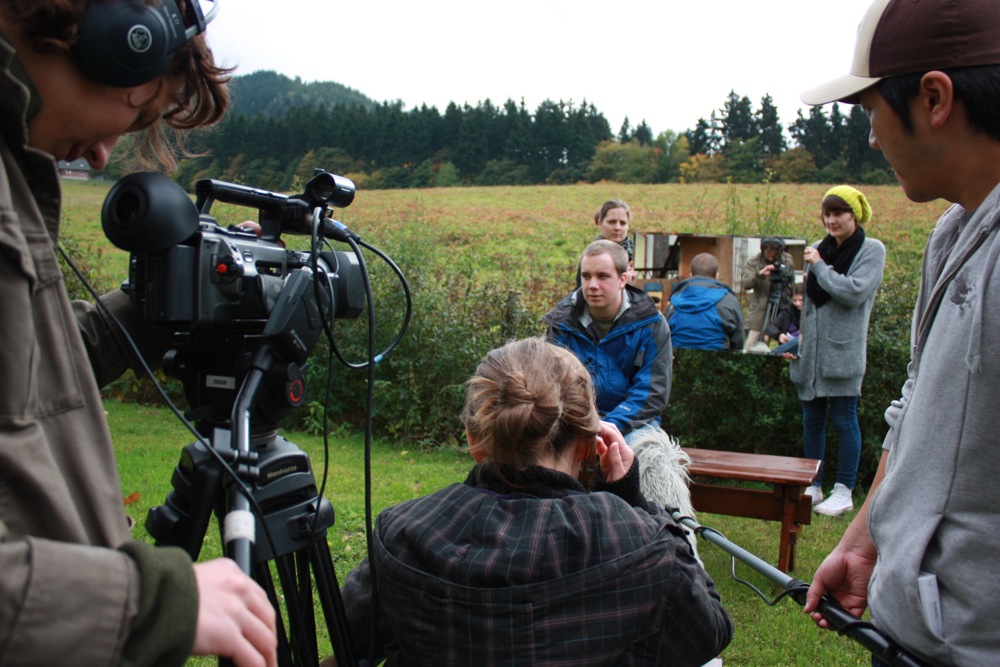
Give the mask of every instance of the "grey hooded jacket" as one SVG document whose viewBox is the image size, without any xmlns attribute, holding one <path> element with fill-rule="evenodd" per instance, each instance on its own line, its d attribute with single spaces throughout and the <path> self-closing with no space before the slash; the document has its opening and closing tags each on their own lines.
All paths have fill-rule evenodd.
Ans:
<svg viewBox="0 0 1000 667">
<path fill-rule="evenodd" d="M 885 412 L 890 428 L 883 446 L 889 453 L 885 478 L 870 499 L 867 525 L 880 555 L 868 589 L 872 621 L 908 649 L 936 664 L 983 665 L 1000 663 L 1000 637 L 996 617 L 1000 595 L 1000 571 L 995 564 L 1000 550 L 1000 356 L 995 337 L 1000 331 L 1000 189 L 998 185 L 976 211 L 967 212 L 956 204 L 943 214 L 928 241 L 912 331 L 912 356 L 901 398 Z M 939 591 L 942 628 L 938 632 L 924 615 L 918 577 L 922 572 Z"/>
</svg>

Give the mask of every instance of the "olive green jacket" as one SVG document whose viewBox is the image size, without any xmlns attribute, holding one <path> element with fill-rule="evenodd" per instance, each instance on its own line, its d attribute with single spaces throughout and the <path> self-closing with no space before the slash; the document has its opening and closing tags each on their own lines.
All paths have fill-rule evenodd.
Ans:
<svg viewBox="0 0 1000 667">
<path fill-rule="evenodd" d="M 197 589 L 189 557 L 179 549 L 159 549 L 130 539 L 113 449 L 98 388 L 123 372 L 129 363 L 117 337 L 121 332 L 88 303 L 69 302 L 55 251 L 61 200 L 56 164 L 50 155 L 27 148 L 27 111 L 32 90 L 4 35 L 0 33 L 0 364 L 0 664 L 9 667 L 28 665 L 181 665 L 192 648 L 197 612 Z M 139 323 L 138 313 L 121 291 L 110 294 L 105 302 L 124 319 L 128 328 Z"/>
</svg>

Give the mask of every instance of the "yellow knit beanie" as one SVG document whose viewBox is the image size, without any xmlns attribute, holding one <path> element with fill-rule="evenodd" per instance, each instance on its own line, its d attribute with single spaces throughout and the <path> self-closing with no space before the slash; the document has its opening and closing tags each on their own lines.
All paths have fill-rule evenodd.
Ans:
<svg viewBox="0 0 1000 667">
<path fill-rule="evenodd" d="M 844 185 L 837 185 L 828 190 L 824 196 L 824 200 L 831 195 L 839 197 L 850 206 L 854 215 L 856 222 L 860 224 L 868 222 L 872 217 L 872 210 L 864 194 L 858 190 L 850 186 Z"/>
</svg>

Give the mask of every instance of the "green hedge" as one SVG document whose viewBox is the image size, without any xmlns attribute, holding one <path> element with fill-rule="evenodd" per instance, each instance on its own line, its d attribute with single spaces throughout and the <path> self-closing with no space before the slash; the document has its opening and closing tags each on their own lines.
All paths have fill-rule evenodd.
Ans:
<svg viewBox="0 0 1000 667">
<path fill-rule="evenodd" d="M 376 435 L 410 446 L 451 447 L 463 442 L 458 418 L 464 395 L 464 383 L 487 352 L 507 340 L 543 333 L 539 317 L 571 287 L 571 276 L 543 278 L 527 266 L 507 271 L 498 278 L 465 258 L 461 264 L 417 230 L 401 233 L 381 248 L 403 269 L 412 292 L 413 314 L 406 333 L 399 345 L 377 364 L 372 418 Z M 784 359 L 763 356 L 675 350 L 672 395 L 664 417 L 664 427 L 688 446 L 801 456 L 801 409 Z M 864 443 L 858 483 L 867 483 L 875 472 L 886 427 L 881 414 L 903 385 L 908 358 L 909 322 L 915 290 L 905 276 L 887 276 L 876 300 L 869 331 L 868 364 L 858 411 Z M 365 426 L 367 371 L 347 368 L 330 359 L 329 345 L 323 339 L 313 352 L 307 372 L 308 406 L 293 413 L 286 426 L 316 432 L 324 427 L 323 404 L 328 406 L 326 427 L 359 433 Z M 366 253 L 375 300 L 376 348 L 381 354 L 397 335 L 403 323 L 405 303 L 399 280 L 382 261 Z M 355 365 L 366 361 L 368 314 L 353 320 L 337 320 L 333 336 L 338 354 Z M 156 403 L 159 399 L 147 380 L 137 380 L 130 374 L 106 389 L 106 395 L 134 401 Z M 836 467 L 836 436 L 830 431 L 827 459 L 828 470 Z M 181 398 L 177 382 L 167 383 L 173 398 Z"/>
</svg>

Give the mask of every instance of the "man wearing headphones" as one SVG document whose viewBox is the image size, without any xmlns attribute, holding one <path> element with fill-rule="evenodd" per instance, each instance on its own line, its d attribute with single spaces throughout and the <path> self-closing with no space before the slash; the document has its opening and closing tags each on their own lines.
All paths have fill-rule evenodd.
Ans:
<svg viewBox="0 0 1000 667">
<path fill-rule="evenodd" d="M 135 362 L 116 323 L 89 304 L 68 301 L 56 255 L 61 196 L 55 161 L 85 158 L 96 169 L 104 168 L 120 135 L 137 132 L 140 152 L 168 167 L 174 165 L 164 134 L 213 124 L 221 118 L 228 103 L 226 70 L 217 68 L 202 35 L 207 20 L 197 3 L 180 0 L 4 0 L 0 8 L 0 335 L 0 595 L 0 664 L 10 667 L 24 665 L 182 665 L 191 653 L 223 655 L 241 666 L 275 666 L 275 614 L 264 592 L 228 558 L 193 565 L 185 552 L 176 548 L 157 548 L 130 539 L 114 455 L 98 390 Z M 141 315 L 119 290 L 101 299 L 155 360 L 158 342 L 143 329 Z"/>
<path fill-rule="evenodd" d="M 758 341 L 765 325 L 765 321 L 772 283 L 772 274 L 779 264 L 791 271 L 793 264 L 792 256 L 784 251 L 785 245 L 784 241 L 777 237 L 764 237 L 760 244 L 761 251 L 749 259 L 743 268 L 741 277 L 742 289 L 753 293 L 747 309 L 746 325 L 748 330 L 744 346 L 745 351 L 751 350 Z M 788 301 L 791 296 L 792 282 L 786 280 L 783 284 Z"/>
</svg>

